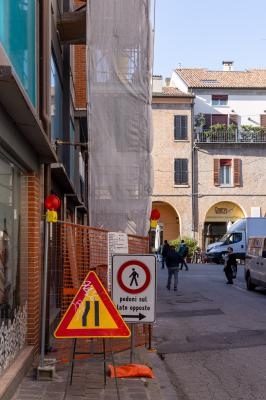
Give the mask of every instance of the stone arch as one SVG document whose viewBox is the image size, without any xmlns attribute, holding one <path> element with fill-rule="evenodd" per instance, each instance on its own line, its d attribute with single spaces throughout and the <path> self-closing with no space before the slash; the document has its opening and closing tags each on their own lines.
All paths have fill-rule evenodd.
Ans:
<svg viewBox="0 0 266 400">
<path fill-rule="evenodd" d="M 241 206 L 235 202 L 229 201 L 221 201 L 214 204 L 207 210 L 204 221 L 203 236 L 203 247 L 207 248 L 205 247 L 210 243 L 218 241 L 226 232 L 229 225 L 239 219 L 246 217 L 246 213 L 242 206 Z"/>
<path fill-rule="evenodd" d="M 156 209 L 155 208 L 159 210 L 161 215 L 160 218 L 160 222 L 163 226 L 163 239 L 170 240 L 176 239 L 176 238 L 180 236 L 181 228 L 181 219 L 179 214 L 173 205 L 167 202 L 163 201 L 154 201 L 152 204 L 152 209 Z"/>
</svg>

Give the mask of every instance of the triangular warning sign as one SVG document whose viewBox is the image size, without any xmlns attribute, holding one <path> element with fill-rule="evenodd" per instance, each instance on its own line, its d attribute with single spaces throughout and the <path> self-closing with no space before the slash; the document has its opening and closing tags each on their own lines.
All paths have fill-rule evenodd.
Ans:
<svg viewBox="0 0 266 400">
<path fill-rule="evenodd" d="M 59 324 L 54 334 L 55 338 L 80 338 L 103 337 L 130 337 L 130 330 L 123 320 L 105 289 L 97 276 L 94 272 L 89 272 L 72 302 Z"/>
</svg>

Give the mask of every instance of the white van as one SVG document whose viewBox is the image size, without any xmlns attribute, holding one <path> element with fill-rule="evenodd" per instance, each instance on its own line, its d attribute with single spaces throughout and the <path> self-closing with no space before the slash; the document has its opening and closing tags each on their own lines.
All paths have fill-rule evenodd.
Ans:
<svg viewBox="0 0 266 400">
<path fill-rule="evenodd" d="M 266 287 L 266 236 L 262 236 L 260 237 L 250 237 L 248 243 L 248 247 L 245 262 L 245 276 L 247 288 L 249 290 L 254 290 L 256 286 L 261 286 Z"/>
</svg>

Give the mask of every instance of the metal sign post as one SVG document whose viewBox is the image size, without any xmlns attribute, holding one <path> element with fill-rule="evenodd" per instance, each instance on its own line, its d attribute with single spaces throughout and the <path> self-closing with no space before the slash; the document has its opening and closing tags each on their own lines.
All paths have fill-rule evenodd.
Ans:
<svg viewBox="0 0 266 400">
<path fill-rule="evenodd" d="M 135 325 L 133 324 L 131 324 L 131 340 L 130 357 L 130 363 L 132 364 L 134 362 L 135 356 L 135 350 L 134 352 L 135 346 Z"/>
<path fill-rule="evenodd" d="M 48 252 L 49 230 L 49 225 L 51 224 L 46 221 L 45 224 L 45 228 L 44 249 L 44 263 L 43 284 L 43 294 L 42 311 L 41 332 L 41 358 L 40 365 L 43 369 L 44 366 L 45 348 L 45 334 L 46 312 L 47 290 L 47 284 L 48 262 Z"/>
<path fill-rule="evenodd" d="M 57 196 L 52 194 L 46 197 L 44 203 L 46 210 L 45 226 L 44 239 L 44 256 L 43 279 L 43 285 L 42 306 L 41 329 L 41 352 L 40 365 L 37 369 L 37 379 L 53 379 L 55 372 L 55 366 L 44 366 L 45 350 L 46 321 L 47 297 L 47 288 L 48 266 L 49 239 L 50 228 L 52 223 L 56 223 L 58 219 L 57 212 L 56 210 L 60 208 L 61 200 Z"/>
</svg>

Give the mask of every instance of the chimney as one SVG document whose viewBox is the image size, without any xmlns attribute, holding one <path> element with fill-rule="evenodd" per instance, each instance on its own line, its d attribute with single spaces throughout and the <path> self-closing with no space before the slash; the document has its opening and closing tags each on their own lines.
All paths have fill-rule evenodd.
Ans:
<svg viewBox="0 0 266 400">
<path fill-rule="evenodd" d="M 224 61 L 222 62 L 223 66 L 223 71 L 233 71 L 233 66 L 234 62 L 232 61 Z"/>
<path fill-rule="evenodd" d="M 165 84 L 168 88 L 170 85 L 171 78 L 167 77 L 166 79 L 165 77 Z"/>
<path fill-rule="evenodd" d="M 162 91 L 163 83 L 163 79 L 162 75 L 153 75 L 152 80 L 152 91 L 157 93 L 161 93 Z"/>
</svg>

